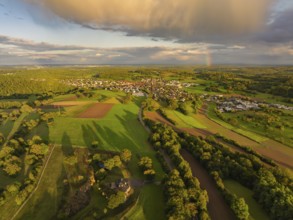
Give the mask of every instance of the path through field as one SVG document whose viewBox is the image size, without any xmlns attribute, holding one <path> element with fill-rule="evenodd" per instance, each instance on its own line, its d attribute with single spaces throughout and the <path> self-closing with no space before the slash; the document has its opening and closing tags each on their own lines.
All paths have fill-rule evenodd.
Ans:
<svg viewBox="0 0 293 220">
<path fill-rule="evenodd" d="M 48 163 L 49 162 L 53 152 L 55 148 L 55 145 L 53 145 L 53 146 L 49 154 L 49 155 L 46 160 L 45 164 L 43 168 L 40 176 L 36 186 L 35 188 L 28 197 L 18 209 L 14 214 L 12 218 L 11 219 L 11 220 L 15 219 L 20 212 L 27 203 L 37 190 L 43 177 L 45 171 L 47 167 Z"/>
<path fill-rule="evenodd" d="M 189 163 L 192 170 L 193 175 L 197 178 L 199 179 L 201 187 L 207 191 L 209 199 L 208 207 L 208 211 L 210 216 L 212 220 L 224 220 L 222 219 L 229 220 L 236 219 L 232 211 L 228 205 L 226 203 L 224 199 L 218 190 L 216 185 L 205 169 L 201 166 L 199 162 L 195 160 L 191 154 L 187 151 L 183 149 L 180 152 L 183 158 Z"/>
</svg>

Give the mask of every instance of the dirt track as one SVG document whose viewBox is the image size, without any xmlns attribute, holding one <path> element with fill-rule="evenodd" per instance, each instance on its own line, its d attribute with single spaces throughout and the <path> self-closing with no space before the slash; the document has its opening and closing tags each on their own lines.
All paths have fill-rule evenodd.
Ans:
<svg viewBox="0 0 293 220">
<path fill-rule="evenodd" d="M 77 118 L 101 118 L 105 117 L 107 113 L 111 110 L 114 105 L 115 104 L 103 103 L 97 103 L 91 106 L 87 109 L 78 115 Z"/>
<path fill-rule="evenodd" d="M 206 190 L 208 193 L 209 198 L 208 209 L 209 214 L 212 220 L 229 220 L 236 219 L 232 211 L 228 205 L 226 203 L 224 199 L 218 190 L 215 183 L 214 182 L 205 169 L 201 166 L 199 162 L 195 160 L 191 154 L 185 150 L 181 150 L 181 154 L 184 159 L 189 163 L 192 170 L 193 175 L 199 179 L 202 188 Z"/>
</svg>

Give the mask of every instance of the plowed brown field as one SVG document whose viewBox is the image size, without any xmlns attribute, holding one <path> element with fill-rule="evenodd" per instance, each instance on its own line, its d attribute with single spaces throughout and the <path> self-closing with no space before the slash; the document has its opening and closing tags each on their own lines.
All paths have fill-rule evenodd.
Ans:
<svg viewBox="0 0 293 220">
<path fill-rule="evenodd" d="M 78 115 L 77 118 L 101 118 L 105 117 L 107 113 L 111 110 L 114 105 L 115 104 L 103 103 L 97 103 L 91 106 L 87 109 Z"/>
</svg>

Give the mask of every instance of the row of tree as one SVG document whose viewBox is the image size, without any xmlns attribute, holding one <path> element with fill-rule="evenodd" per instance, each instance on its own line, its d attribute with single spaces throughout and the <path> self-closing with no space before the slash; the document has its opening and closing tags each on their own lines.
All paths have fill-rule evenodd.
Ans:
<svg viewBox="0 0 293 220">
<path fill-rule="evenodd" d="M 34 188 L 43 163 L 43 160 L 49 149 L 49 148 L 43 141 L 39 136 L 34 136 L 33 138 L 26 141 L 21 138 L 11 140 L 1 149 L 0 154 L 0 165 L 7 174 L 8 175 L 13 177 L 17 175 L 23 168 L 24 164 L 21 162 L 23 161 L 20 157 L 24 156 L 24 163 L 30 167 L 28 174 L 22 182 L 16 181 L 13 183 L 6 186 L 2 191 L 0 198 L 0 205 L 3 205 L 11 196 L 15 196 L 15 200 L 18 205 L 22 204 Z"/>
<path fill-rule="evenodd" d="M 252 190 L 257 201 L 269 215 L 273 219 L 293 219 L 293 201 L 292 180 L 289 175 L 288 175 L 277 167 L 270 167 L 264 166 L 260 159 L 256 156 L 251 154 L 233 153 L 228 149 L 223 147 L 221 144 L 210 144 L 205 140 L 185 134 L 181 134 L 181 144 L 193 154 L 209 172 L 210 174 L 215 180 L 219 188 L 239 219 L 246 219 L 248 215 L 245 203 L 240 200 L 234 200 L 225 188 L 222 179 L 233 179 Z"/>
<path fill-rule="evenodd" d="M 210 219 L 207 210 L 208 196 L 206 191 L 200 188 L 200 184 L 197 178 L 193 177 L 191 169 L 189 165 L 182 157 L 179 152 L 181 147 L 180 143 L 179 143 L 177 134 L 171 128 L 161 124 L 155 124 L 150 121 L 146 120 L 147 123 L 153 132 L 150 138 L 150 140 L 153 145 L 157 150 L 161 149 L 167 152 L 176 168 L 170 172 L 163 182 L 167 203 L 166 201 L 167 207 L 166 209 L 167 213 L 167 217 L 170 219 Z"/>
</svg>

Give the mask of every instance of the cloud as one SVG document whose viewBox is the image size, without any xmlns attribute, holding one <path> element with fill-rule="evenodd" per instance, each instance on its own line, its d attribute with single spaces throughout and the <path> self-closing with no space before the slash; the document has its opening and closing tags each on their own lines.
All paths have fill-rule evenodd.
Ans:
<svg viewBox="0 0 293 220">
<path fill-rule="evenodd" d="M 257 38 L 258 38 L 263 41 L 270 43 L 283 43 L 292 42 L 293 40 L 293 6 L 288 8 L 284 11 L 276 16 L 272 22 L 267 25 L 267 27 L 264 32 L 258 35 Z"/>
<path fill-rule="evenodd" d="M 10 45 L 17 46 L 21 48 L 29 50 L 38 51 L 63 50 L 77 51 L 82 50 L 90 50 L 93 49 L 89 47 L 73 46 L 67 46 L 50 44 L 42 42 L 40 43 L 28 40 L 20 39 L 21 38 L 16 38 L 0 35 L 0 44 Z"/>
<path fill-rule="evenodd" d="M 122 0 L 42 0 L 27 0 L 28 2 L 40 5 L 44 8 L 54 13 L 65 20 L 76 23 L 88 28 L 95 29 L 99 29 L 124 32 L 128 35 L 134 35 L 156 37 L 166 39 L 175 39 L 183 42 L 206 41 L 211 41 L 217 38 L 224 39 L 228 36 L 234 37 L 260 30 L 264 26 L 272 0 L 252 0 L 248 2 L 247 0 Z"/>
<path fill-rule="evenodd" d="M 44 43 L 40 43 L 23 39 L 13 38 L 0 35 L 0 65 L 31 64 L 172 64 L 206 64 L 206 62 L 211 60 L 215 64 L 292 64 L 293 54 L 293 43 L 268 45 L 268 44 L 243 45 L 229 44 L 210 44 L 202 43 L 175 45 L 177 46 L 137 47 L 127 47 L 105 48 L 94 47 L 72 46 L 67 46 Z"/>
</svg>

